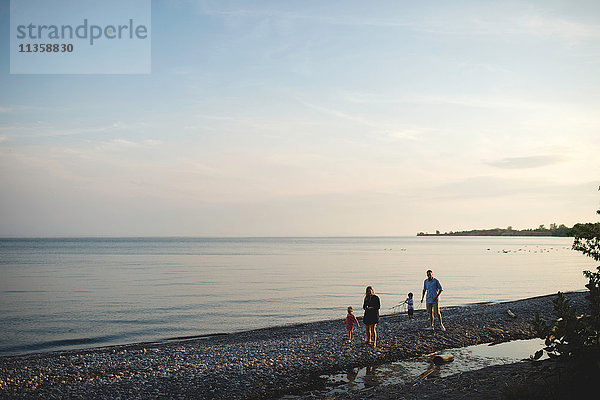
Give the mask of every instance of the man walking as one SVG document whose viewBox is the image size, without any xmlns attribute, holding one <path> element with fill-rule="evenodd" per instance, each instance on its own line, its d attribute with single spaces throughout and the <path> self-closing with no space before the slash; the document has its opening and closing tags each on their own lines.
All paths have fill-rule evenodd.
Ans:
<svg viewBox="0 0 600 400">
<path fill-rule="evenodd" d="M 427 279 L 425 279 L 424 284 L 422 295 L 421 302 L 422 303 L 426 293 L 426 307 L 429 317 L 431 325 L 427 330 L 434 330 L 434 311 L 440 324 L 440 328 L 443 332 L 446 330 L 442 322 L 442 318 L 439 309 L 438 299 L 443 290 L 441 285 L 437 279 L 433 278 L 433 274 L 432 270 L 427 270 Z"/>
</svg>

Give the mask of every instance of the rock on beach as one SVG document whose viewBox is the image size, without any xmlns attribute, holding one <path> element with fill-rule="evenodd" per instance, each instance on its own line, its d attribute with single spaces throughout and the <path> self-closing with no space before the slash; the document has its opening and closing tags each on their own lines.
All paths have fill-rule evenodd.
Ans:
<svg viewBox="0 0 600 400">
<path fill-rule="evenodd" d="M 143 343 L 83 350 L 16 356 L 0 357 L 0 398 L 145 399 L 151 398 L 212 399 L 276 398 L 288 393 L 301 393 L 320 384 L 318 376 L 350 368 L 361 367 L 416 357 L 444 349 L 490 342 L 501 342 L 535 337 L 531 322 L 537 312 L 547 320 L 552 320 L 552 295 L 503 303 L 481 304 L 441 308 L 447 332 L 424 330 L 428 323 L 425 313 L 417 311 L 413 320 L 403 314 L 382 315 L 377 329 L 379 335 L 377 348 L 363 345 L 364 333 L 362 328 L 355 331 L 355 341 L 348 343 L 343 319 L 263 329 L 231 334 L 169 342 Z M 577 309 L 585 309 L 585 293 L 575 292 L 566 294 Z M 509 308 L 516 318 L 506 313 Z"/>
</svg>

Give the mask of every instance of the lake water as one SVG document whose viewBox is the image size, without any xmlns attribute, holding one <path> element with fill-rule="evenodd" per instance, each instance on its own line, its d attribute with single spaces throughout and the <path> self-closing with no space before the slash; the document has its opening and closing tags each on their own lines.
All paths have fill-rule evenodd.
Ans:
<svg viewBox="0 0 600 400">
<path fill-rule="evenodd" d="M 204 238 L 0 239 L 0 354 L 4 355 L 100 346 L 242 330 L 344 317 L 348 305 L 361 309 L 365 286 L 372 285 L 381 299 L 383 314 L 388 313 L 412 291 L 418 307 L 426 269 L 431 268 L 444 287 L 441 306 L 488 301 L 503 301 L 585 288 L 582 270 L 596 268 L 593 260 L 571 250 L 572 238 L 512 237 L 371 237 L 367 238 L 276 238 L 208 239 Z"/>
</svg>

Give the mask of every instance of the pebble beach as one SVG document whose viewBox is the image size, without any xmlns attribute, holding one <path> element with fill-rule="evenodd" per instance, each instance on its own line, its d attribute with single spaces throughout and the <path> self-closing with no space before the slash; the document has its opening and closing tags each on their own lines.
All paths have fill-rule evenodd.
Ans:
<svg viewBox="0 0 600 400">
<path fill-rule="evenodd" d="M 322 384 L 319 375 L 351 368 L 369 366 L 418 357 L 445 349 L 485 343 L 534 338 L 531 322 L 537 312 L 548 321 L 552 320 L 552 295 L 501 303 L 485 303 L 454 307 L 441 307 L 447 332 L 425 330 L 429 323 L 424 312 L 419 309 L 411 320 L 405 313 L 382 315 L 376 330 L 379 336 L 377 348 L 365 345 L 362 320 L 357 312 L 362 327 L 356 330 L 353 343 L 347 341 L 343 309 L 339 319 L 334 320 L 154 343 L 141 343 L 84 350 L 0 357 L 0 398 L 52 398 L 138 399 L 157 398 L 192 399 L 228 399 L 277 398 L 291 393 L 299 397 Z M 579 309 L 585 309 L 584 292 L 567 293 L 572 305 Z M 371 398 L 388 398 L 390 392 L 377 394 L 377 389 L 368 393 Z"/>
</svg>

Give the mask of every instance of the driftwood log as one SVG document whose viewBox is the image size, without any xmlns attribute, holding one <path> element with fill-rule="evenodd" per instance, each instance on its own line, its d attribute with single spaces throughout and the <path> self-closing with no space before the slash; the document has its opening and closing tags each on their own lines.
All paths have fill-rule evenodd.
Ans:
<svg viewBox="0 0 600 400">
<path fill-rule="evenodd" d="M 454 360 L 454 356 L 451 354 L 441 354 L 433 357 L 433 360 L 434 364 L 439 365 L 446 363 L 451 362 Z"/>
</svg>

